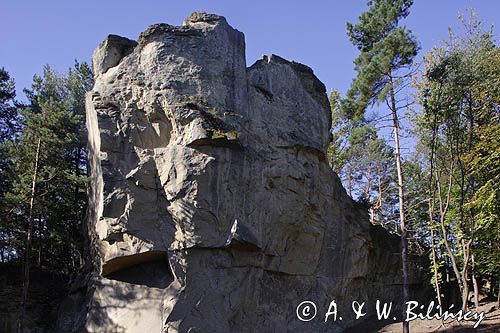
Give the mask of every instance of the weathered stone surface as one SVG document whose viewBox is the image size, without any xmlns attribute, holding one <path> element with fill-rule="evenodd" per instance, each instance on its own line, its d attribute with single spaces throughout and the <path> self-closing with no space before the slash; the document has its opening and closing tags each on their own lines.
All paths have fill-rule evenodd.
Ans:
<svg viewBox="0 0 500 333">
<path fill-rule="evenodd" d="M 95 50 L 93 56 L 93 73 L 97 76 L 106 72 L 110 68 L 116 66 L 122 58 L 130 53 L 133 48 L 137 45 L 137 42 L 128 39 L 120 36 L 114 35 L 109 35 Z"/>
<path fill-rule="evenodd" d="M 398 300 L 400 289 L 399 239 L 369 224 L 366 211 L 349 198 L 325 160 L 326 147 L 330 139 L 330 109 L 324 86 L 308 67 L 276 56 L 266 56 L 246 69 L 244 35 L 228 25 L 222 16 L 195 12 L 181 27 L 164 24 L 153 25 L 140 35 L 137 43 L 116 36 L 110 37 L 95 50 L 93 62 L 97 82 L 87 97 L 87 117 L 92 180 L 89 227 L 98 272 L 90 282 L 85 327 L 90 332 L 333 332 L 354 324 L 350 301 Z M 318 318 L 309 322 L 298 321 L 295 309 L 302 300 L 314 300 L 318 306 Z M 344 321 L 324 323 L 324 317 L 329 301 L 336 299 Z"/>
</svg>

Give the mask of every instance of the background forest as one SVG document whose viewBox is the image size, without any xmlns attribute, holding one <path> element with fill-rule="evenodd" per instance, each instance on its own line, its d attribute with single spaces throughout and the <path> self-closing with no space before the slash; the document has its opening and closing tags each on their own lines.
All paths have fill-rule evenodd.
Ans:
<svg viewBox="0 0 500 333">
<path fill-rule="evenodd" d="M 408 253 L 415 252 L 428 256 L 431 263 L 429 277 L 440 305 L 448 296 L 442 286 L 452 283 L 459 289 L 462 308 L 478 305 L 480 299 L 499 297 L 500 265 L 500 51 L 491 28 L 481 25 L 473 11 L 460 18 L 458 32 L 450 31 L 449 39 L 434 47 L 420 64 L 414 61 L 420 49 L 418 41 L 411 31 L 400 24 L 400 20 L 411 14 L 412 0 L 370 1 L 356 23 L 347 23 L 347 36 L 359 52 L 354 64 L 357 75 L 345 97 L 335 90 L 330 93 L 333 139 L 327 153 L 331 166 L 339 175 L 349 195 L 368 209 L 370 223 L 380 225 L 401 236 L 404 262 L 408 260 Z M 58 272 L 68 281 L 85 265 L 85 225 L 87 169 L 84 95 L 94 85 L 91 69 L 87 63 L 76 62 L 66 73 L 57 73 L 47 64 L 40 75 L 35 75 L 31 88 L 25 90 L 27 102 L 17 101 L 14 80 L 3 67 L 0 72 L 0 264 L 15 266 L 23 269 L 22 308 L 29 297 L 30 269 Z M 411 145 L 402 148 L 401 137 Z"/>
</svg>

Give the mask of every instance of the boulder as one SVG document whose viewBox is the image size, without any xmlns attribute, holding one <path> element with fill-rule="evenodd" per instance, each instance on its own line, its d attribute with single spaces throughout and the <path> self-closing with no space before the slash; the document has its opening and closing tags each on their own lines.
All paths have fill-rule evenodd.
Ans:
<svg viewBox="0 0 500 333">
<path fill-rule="evenodd" d="M 135 41 L 111 35 L 94 51 L 93 64 L 96 80 L 86 102 L 91 178 L 88 227 L 95 270 L 88 283 L 84 330 L 94 332 L 337 332 L 357 323 L 351 309 L 351 301 L 366 302 L 371 308 L 376 300 L 398 301 L 401 293 L 399 238 L 369 223 L 366 209 L 349 198 L 325 157 L 330 138 L 331 113 L 325 87 L 307 66 L 273 55 L 265 57 L 246 68 L 244 35 L 230 26 L 222 16 L 195 12 L 180 26 L 158 24 L 148 27 Z M 314 301 L 318 308 L 317 318 L 307 322 L 297 319 L 296 307 L 304 300 Z M 336 300 L 343 319 L 323 321 L 331 300 Z M 418 287 L 421 283 L 415 272 L 412 283 Z"/>
</svg>

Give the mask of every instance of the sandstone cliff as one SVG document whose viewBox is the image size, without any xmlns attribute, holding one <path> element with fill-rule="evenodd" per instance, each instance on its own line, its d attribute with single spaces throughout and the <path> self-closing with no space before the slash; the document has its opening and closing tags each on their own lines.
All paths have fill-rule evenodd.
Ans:
<svg viewBox="0 0 500 333">
<path fill-rule="evenodd" d="M 366 211 L 349 198 L 324 158 L 330 135 L 330 109 L 324 86 L 307 66 L 274 56 L 265 56 L 247 69 L 245 62 L 245 43 L 243 34 L 229 26 L 224 17 L 196 12 L 181 27 L 162 24 L 152 25 L 135 41 L 112 35 L 99 45 L 92 56 L 96 82 L 87 99 L 87 119 L 89 135 L 89 161 L 92 179 L 89 228 L 96 270 L 87 283 L 86 306 L 80 322 L 90 332 L 333 332 L 355 324 L 350 306 L 352 299 L 374 304 L 376 299 L 398 301 L 401 293 L 399 239 L 369 224 Z M 304 300 L 313 300 L 318 306 L 318 317 L 308 322 L 298 321 L 295 307 Z M 337 301 L 344 320 L 324 323 L 324 313 L 333 298 Z M 79 330 L 77 323 L 70 323 L 71 330 Z"/>
</svg>

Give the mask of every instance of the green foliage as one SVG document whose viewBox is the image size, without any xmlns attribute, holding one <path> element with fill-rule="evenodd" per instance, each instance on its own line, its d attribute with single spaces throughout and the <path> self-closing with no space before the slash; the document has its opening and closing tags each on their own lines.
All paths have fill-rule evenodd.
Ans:
<svg viewBox="0 0 500 333">
<path fill-rule="evenodd" d="M 476 182 L 478 183 L 478 187 L 466 204 L 467 209 L 475 212 L 475 250 L 477 254 L 478 270 L 485 275 L 494 275 L 500 273 L 500 125 L 497 118 L 495 121 L 488 125 L 482 126 L 478 135 L 477 142 L 468 154 L 464 156 L 464 160 Z"/>
<path fill-rule="evenodd" d="M 13 236 L 13 228 L 10 227 L 12 223 L 5 218 L 9 209 L 5 196 L 12 186 L 13 163 L 9 157 L 9 151 L 8 144 L 10 140 L 17 140 L 21 127 L 21 118 L 17 111 L 19 104 L 15 100 L 16 96 L 14 82 L 10 77 L 9 73 L 4 69 L 0 67 L 0 248 L 5 248 Z M 6 253 L 0 250 L 0 260 L 5 260 Z"/>
<path fill-rule="evenodd" d="M 45 66 L 42 76 L 34 76 L 32 88 L 25 90 L 30 102 L 28 107 L 15 109 L 23 120 L 21 134 L 18 139 L 11 138 L 5 142 L 4 147 L 12 170 L 9 176 L 10 189 L 1 196 L 5 204 L 2 214 L 0 234 L 5 241 L 1 249 L 2 254 L 10 260 L 18 260 L 26 250 L 24 244 L 28 215 L 37 144 L 40 140 L 40 152 L 38 160 L 38 171 L 34 201 L 34 225 L 33 258 L 37 260 L 39 265 L 62 272 L 68 273 L 79 267 L 83 253 L 82 225 L 84 220 L 86 205 L 86 149 L 84 94 L 92 87 L 92 74 L 87 63 L 77 63 L 64 76 L 54 72 L 49 66 Z"/>
<path fill-rule="evenodd" d="M 462 272 L 472 271 L 470 257 L 475 256 L 475 272 L 481 276 L 499 275 L 500 271 L 500 148 L 499 140 L 500 130 L 499 114 L 500 92 L 500 50 L 494 43 L 492 31 L 484 31 L 472 12 L 469 22 L 464 23 L 465 32 L 463 36 L 451 35 L 450 40 L 441 47 L 436 47 L 425 57 L 424 70 L 416 85 L 418 90 L 417 97 L 423 108 L 422 112 L 413 118 L 421 158 L 422 171 L 429 180 L 428 185 L 417 194 L 436 204 L 432 220 L 437 221 L 444 215 L 445 236 L 442 231 L 436 232 L 440 245 L 448 241 L 451 251 L 437 251 L 441 258 L 449 260 L 454 256 Z M 437 204 L 444 202 L 449 209 L 443 213 Z M 469 277 L 463 275 L 464 281 Z M 445 193 L 449 188 L 449 196 Z"/>
<path fill-rule="evenodd" d="M 335 167 L 343 179 L 347 178 L 347 186 L 350 194 L 357 192 L 358 201 L 369 202 L 372 223 L 381 223 L 392 228 L 396 226 L 394 215 L 400 211 L 394 207 L 397 202 L 397 177 L 395 160 L 398 155 L 378 134 L 376 122 L 366 118 L 367 109 L 377 103 L 385 101 L 389 104 L 391 113 L 397 114 L 399 107 L 393 98 L 399 85 L 409 77 L 403 71 L 412 65 L 414 57 L 418 50 L 417 42 L 409 30 L 399 25 L 399 21 L 408 16 L 412 0 L 376 0 L 368 2 L 368 10 L 360 15 L 356 24 L 347 23 L 347 34 L 360 53 L 354 62 L 357 75 L 345 97 L 337 103 L 338 113 L 341 117 L 341 122 L 334 117 L 334 125 L 341 124 L 342 131 L 337 132 L 346 137 L 343 141 L 346 148 L 339 154 L 337 149 L 331 149 L 331 154 L 337 153 L 337 164 L 343 168 Z M 353 183 L 362 184 L 362 189 L 355 189 Z M 334 147 L 340 146 L 334 140 Z"/>
<path fill-rule="evenodd" d="M 412 0 L 375 0 L 368 2 L 369 10 L 360 15 L 358 23 L 354 25 L 350 23 L 347 24 L 348 34 L 352 43 L 359 49 L 360 55 L 354 60 L 357 77 L 353 80 L 346 99 L 342 101 L 342 106 L 350 117 L 358 122 L 362 122 L 365 117 L 366 108 L 376 102 L 386 100 L 390 81 L 395 71 L 411 65 L 418 50 L 418 45 L 410 30 L 398 26 L 399 20 L 406 17 L 409 13 L 409 9 L 413 2 Z"/>
<path fill-rule="evenodd" d="M 331 129 L 332 137 L 332 141 L 328 147 L 327 153 L 327 157 L 330 165 L 335 172 L 340 173 L 347 162 L 347 157 L 346 148 L 348 133 L 348 123 L 345 115 L 341 114 L 340 101 L 340 94 L 337 90 L 333 90 L 329 95 L 332 117 L 332 124 Z"/>
<path fill-rule="evenodd" d="M 332 113 L 332 126 L 331 130 L 333 139 L 328 148 L 327 154 L 328 160 L 332 168 L 339 176 L 347 189 L 349 194 L 359 202 L 367 204 L 370 208 L 370 212 L 373 223 L 388 224 L 393 220 L 391 207 L 394 203 L 393 168 L 394 153 L 392 149 L 383 138 L 379 137 L 375 128 L 365 123 L 357 123 L 347 116 L 341 106 L 341 97 L 338 91 L 333 90 L 330 95 L 330 102 Z"/>
<path fill-rule="evenodd" d="M 17 112 L 17 108 L 21 105 L 15 101 L 15 97 L 16 97 L 14 80 L 10 78 L 9 73 L 4 68 L 0 68 L 0 144 L 4 143 L 6 140 L 14 138 L 19 134 L 21 121 L 20 116 Z"/>
</svg>

